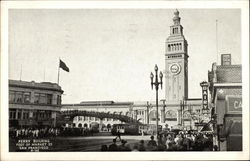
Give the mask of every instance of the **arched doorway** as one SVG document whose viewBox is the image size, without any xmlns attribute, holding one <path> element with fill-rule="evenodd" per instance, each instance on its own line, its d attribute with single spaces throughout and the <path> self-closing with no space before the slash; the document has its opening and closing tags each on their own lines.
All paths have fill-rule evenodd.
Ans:
<svg viewBox="0 0 250 161">
<path fill-rule="evenodd" d="M 99 130 L 99 123 L 95 122 L 92 122 L 90 125 L 91 128 L 93 132 L 98 132 Z"/>
<path fill-rule="evenodd" d="M 168 110 L 165 114 L 165 119 L 171 121 L 177 120 L 177 112 L 176 112 L 172 110 Z"/>
<path fill-rule="evenodd" d="M 156 121 L 156 110 L 152 110 L 151 112 L 150 110 L 149 116 L 149 120 L 152 121 Z M 160 117 L 159 112 L 158 114 L 158 120 L 161 120 L 159 119 Z"/>
<path fill-rule="evenodd" d="M 191 117 L 191 115 L 189 111 L 185 111 L 183 114 L 184 119 L 190 119 Z"/>
<path fill-rule="evenodd" d="M 107 124 L 107 129 L 109 133 L 111 130 L 111 124 Z"/>
<path fill-rule="evenodd" d="M 82 124 L 80 122 L 78 125 L 79 128 L 82 128 Z"/>
<path fill-rule="evenodd" d="M 88 128 L 88 124 L 86 122 L 84 125 L 84 128 Z"/>
</svg>

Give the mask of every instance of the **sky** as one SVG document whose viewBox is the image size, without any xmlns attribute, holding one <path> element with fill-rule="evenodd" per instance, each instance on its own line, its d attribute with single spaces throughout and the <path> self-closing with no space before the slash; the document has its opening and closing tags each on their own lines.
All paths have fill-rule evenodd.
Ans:
<svg viewBox="0 0 250 161">
<path fill-rule="evenodd" d="M 70 69 L 70 73 L 60 70 L 60 79 L 59 83 L 64 91 L 62 98 L 62 103 L 78 103 L 82 101 L 100 101 L 104 100 L 123 101 L 155 101 L 155 90 L 152 90 L 150 84 L 150 72 L 153 71 L 156 63 L 161 71 L 165 72 L 165 43 L 166 39 L 170 34 L 170 27 L 173 23 L 174 9 L 13 9 L 9 11 L 9 79 L 29 81 L 44 82 L 57 82 L 59 59 L 63 60 Z M 188 64 L 189 98 L 201 98 L 201 92 L 200 82 L 207 80 L 208 70 L 212 69 L 212 63 L 217 61 L 216 42 L 216 20 L 218 20 L 217 26 L 218 54 L 232 54 L 232 64 L 241 64 L 241 22 L 239 9 L 179 9 L 181 20 L 181 24 L 184 29 L 184 35 L 188 43 L 188 50 L 189 60 Z M 165 88 L 159 91 L 159 99 L 164 99 L 165 95 Z M 165 78 L 163 84 L 165 87 Z"/>
</svg>

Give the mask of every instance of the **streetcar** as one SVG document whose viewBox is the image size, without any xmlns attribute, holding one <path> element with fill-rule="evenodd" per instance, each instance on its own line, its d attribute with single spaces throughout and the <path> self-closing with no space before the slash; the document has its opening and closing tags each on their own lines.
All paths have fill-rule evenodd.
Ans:
<svg viewBox="0 0 250 161">
<path fill-rule="evenodd" d="M 150 124 L 141 124 L 135 123 L 131 123 L 129 124 L 114 124 L 111 130 L 112 135 L 117 135 L 118 131 L 119 131 L 120 134 L 131 135 L 152 135 L 156 134 L 156 125 Z M 161 131 L 163 126 L 159 125 L 158 126 L 159 131 Z"/>
</svg>

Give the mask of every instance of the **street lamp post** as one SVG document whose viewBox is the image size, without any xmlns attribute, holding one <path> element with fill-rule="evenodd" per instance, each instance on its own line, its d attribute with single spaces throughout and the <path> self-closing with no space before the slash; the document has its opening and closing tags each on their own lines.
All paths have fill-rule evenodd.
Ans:
<svg viewBox="0 0 250 161">
<path fill-rule="evenodd" d="M 156 137 L 158 140 L 158 94 L 159 84 L 161 87 L 162 90 L 162 86 L 163 82 L 162 81 L 163 75 L 161 71 L 159 75 L 160 81 L 158 79 L 158 68 L 156 64 L 155 67 L 155 81 L 153 80 L 154 78 L 154 74 L 151 72 L 150 76 L 151 80 L 151 86 L 152 90 L 154 85 L 155 85 L 156 93 Z"/>
<path fill-rule="evenodd" d="M 149 111 L 151 107 L 152 109 L 151 104 L 150 102 L 150 105 L 148 101 L 147 104 L 146 117 L 147 125 L 149 125 Z"/>
</svg>

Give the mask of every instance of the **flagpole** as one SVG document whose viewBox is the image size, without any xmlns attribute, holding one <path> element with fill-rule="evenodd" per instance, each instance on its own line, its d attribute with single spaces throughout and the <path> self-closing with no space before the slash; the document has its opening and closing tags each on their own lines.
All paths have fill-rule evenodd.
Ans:
<svg viewBox="0 0 250 161">
<path fill-rule="evenodd" d="M 59 59 L 58 72 L 58 78 L 57 83 L 59 86 L 59 82 L 60 72 L 60 57 Z"/>
<path fill-rule="evenodd" d="M 217 60 L 216 58 L 217 66 L 219 64 L 218 59 L 218 26 L 217 25 L 218 21 L 216 18 L 216 54 Z"/>
<path fill-rule="evenodd" d="M 45 68 L 44 66 L 44 71 L 43 80 L 45 83 Z"/>
<path fill-rule="evenodd" d="M 22 64 L 21 64 L 20 77 L 20 82 L 22 78 Z"/>
</svg>

